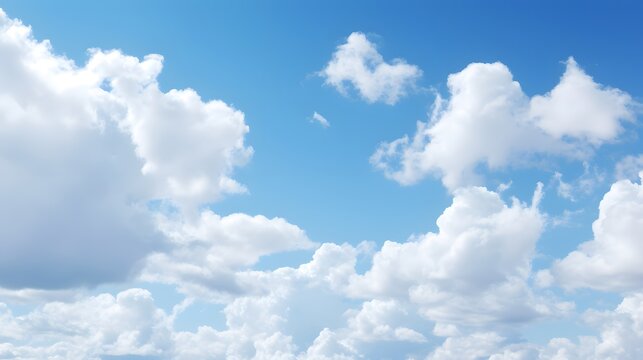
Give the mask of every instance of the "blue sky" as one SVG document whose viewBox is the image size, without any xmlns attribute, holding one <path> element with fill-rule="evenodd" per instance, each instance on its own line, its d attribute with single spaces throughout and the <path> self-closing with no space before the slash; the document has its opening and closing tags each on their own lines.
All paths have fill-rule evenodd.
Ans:
<svg viewBox="0 0 643 360">
<path fill-rule="evenodd" d="M 8 176 L 0 185 L 5 204 L 0 210 L 0 253 L 0 325 L 0 358 L 122 358 L 133 355 L 155 358 L 322 359 L 358 358 L 469 359 L 639 358 L 642 351 L 643 274 L 636 265 L 643 257 L 643 191 L 637 175 L 643 168 L 640 119 L 643 97 L 640 5 L 631 1 L 601 2 L 310 2 L 87 2 L 1 1 L 0 66 L 0 170 Z M 117 320 L 84 324 L 86 309 L 105 317 L 117 313 Z M 65 329 L 102 334 L 102 340 L 68 336 Z M 326 127 L 312 117 L 316 112 L 329 121 Z M 55 320 L 72 314 L 68 324 Z"/>
</svg>

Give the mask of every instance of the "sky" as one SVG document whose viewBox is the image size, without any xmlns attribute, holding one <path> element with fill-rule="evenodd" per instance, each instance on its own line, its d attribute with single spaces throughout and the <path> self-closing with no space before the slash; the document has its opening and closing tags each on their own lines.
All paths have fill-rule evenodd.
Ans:
<svg viewBox="0 0 643 360">
<path fill-rule="evenodd" d="M 639 359 L 643 357 L 643 181 L 642 111 L 643 91 L 640 4 L 633 1 L 449 2 L 299 1 L 61 2 L 6 0 L 0 8 L 0 359 L 494 359 Z"/>
</svg>

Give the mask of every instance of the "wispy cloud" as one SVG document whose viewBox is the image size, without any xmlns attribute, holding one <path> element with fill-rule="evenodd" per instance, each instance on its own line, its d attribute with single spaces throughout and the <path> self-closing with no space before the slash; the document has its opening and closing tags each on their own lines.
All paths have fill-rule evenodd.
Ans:
<svg viewBox="0 0 643 360">
<path fill-rule="evenodd" d="M 317 122 L 320 124 L 325 128 L 331 127 L 330 126 L 330 124 L 328 120 L 323 116 L 317 112 L 314 112 L 311 119 L 313 119 L 311 120 Z"/>
</svg>

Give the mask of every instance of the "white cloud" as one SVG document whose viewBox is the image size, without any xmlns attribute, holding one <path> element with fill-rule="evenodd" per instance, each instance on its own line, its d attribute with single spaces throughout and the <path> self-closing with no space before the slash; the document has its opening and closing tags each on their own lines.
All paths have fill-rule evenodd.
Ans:
<svg viewBox="0 0 643 360">
<path fill-rule="evenodd" d="M 324 244 L 314 253 L 312 261 L 295 269 L 281 269 L 281 275 L 288 273 L 289 278 L 303 280 L 311 284 L 324 285 L 335 292 L 352 298 L 375 301 L 371 304 L 389 304 L 393 300 L 410 313 L 420 313 L 425 319 L 440 323 L 441 328 L 450 328 L 455 325 L 481 327 L 524 322 L 534 319 L 568 312 L 572 305 L 536 295 L 530 288 L 531 266 L 536 242 L 542 232 L 545 219 L 538 209 L 543 185 L 539 184 L 529 205 L 514 199 L 512 204 L 506 205 L 497 193 L 478 187 L 464 188 L 457 191 L 452 204 L 437 220 L 439 232 L 417 236 L 404 243 L 388 241 L 372 256 L 372 266 L 363 275 L 356 272 L 357 257 L 361 255 L 361 250 L 350 245 Z M 396 328 L 389 323 L 390 328 L 382 327 L 381 333 L 392 335 Z M 353 328 L 352 333 L 367 333 Z M 405 323 L 396 327 L 409 328 Z"/>
<path fill-rule="evenodd" d="M 227 327 L 223 330 L 216 330 L 208 326 L 202 326 L 195 332 L 174 332 L 174 353 L 170 357 L 174 359 L 256 359 L 295 359 L 297 350 L 292 341 L 292 337 L 284 334 L 279 330 L 285 319 L 279 314 L 284 311 L 280 298 L 273 296 L 265 297 L 242 297 L 235 300 L 225 308 L 226 322 Z"/>
<path fill-rule="evenodd" d="M 53 302 L 47 303 L 24 315 L 15 316 L 4 304 L 0 303 L 0 354 L 5 357 L 23 359 L 99 359 L 106 355 L 117 356 L 130 356 L 135 355 L 163 359 L 220 359 L 224 358 L 239 359 L 296 359 L 297 351 L 290 337 L 280 332 L 279 328 L 284 320 L 279 313 L 284 311 L 281 301 L 277 296 L 257 297 L 241 297 L 229 304 L 225 310 L 227 325 L 224 330 L 216 330 L 209 326 L 200 326 L 195 332 L 175 331 L 172 317 L 156 306 L 151 295 L 147 290 L 134 288 L 122 291 L 115 296 L 104 294 L 83 298 L 73 302 Z"/>
<path fill-rule="evenodd" d="M 475 360 L 489 357 L 499 346 L 505 339 L 497 334 L 489 332 L 487 333 L 475 333 L 471 335 L 463 337 L 451 337 L 446 339 L 443 344 L 430 354 L 427 360 L 453 360 L 457 359 L 466 360 Z"/>
<path fill-rule="evenodd" d="M 204 102 L 193 89 L 174 90 L 164 93 L 160 91 L 156 79 L 162 68 L 162 58 L 157 55 L 149 55 L 142 61 L 115 51 L 104 52 L 94 51 L 86 67 L 103 77 L 112 87 L 111 93 L 128 108 L 126 116 L 118 121 L 121 128 L 130 134 L 138 156 L 144 161 L 141 173 L 153 179 L 156 185 L 155 194 L 158 198 L 165 199 L 190 208 L 216 200 L 224 193 L 242 192 L 246 189 L 228 176 L 235 166 L 243 165 L 250 157 L 252 149 L 244 146 L 244 136 L 250 130 L 244 121 L 244 114 L 219 100 Z"/>
<path fill-rule="evenodd" d="M 170 349 L 171 331 L 165 313 L 156 307 L 149 291 L 141 289 L 130 289 L 120 293 L 115 297 L 108 294 L 103 294 L 70 303 L 54 302 L 46 304 L 23 316 L 15 316 L 5 311 L 0 317 L 0 328 L 10 330 L 11 334 L 0 332 L 0 341 L 9 337 L 12 341 L 4 344 L 8 353 L 13 357 L 23 359 L 54 358 L 81 359 L 96 359 L 103 355 L 158 355 Z"/>
<path fill-rule="evenodd" d="M 446 103 L 438 95 L 430 121 L 418 122 L 416 132 L 412 139 L 406 136 L 388 143 L 382 143 L 371 158 L 371 163 L 388 177 L 404 185 L 414 184 L 429 174 L 440 177 L 444 185 L 451 190 L 466 185 L 478 184 L 482 181 L 475 169 L 482 164 L 491 170 L 526 161 L 537 155 L 559 155 L 575 158 L 587 158 L 592 152 L 592 148 L 606 141 L 615 140 L 621 130 L 621 121 L 634 119 L 633 100 L 621 90 L 603 88 L 583 72 L 571 59 L 567 64 L 567 70 L 560 83 L 546 96 L 537 96 L 531 99 L 524 93 L 506 66 L 498 62 L 490 64 L 478 63 L 471 64 L 459 73 L 451 74 L 448 79 L 448 86 L 451 96 Z"/>
<path fill-rule="evenodd" d="M 110 120 L 124 110 L 99 86 L 101 81 L 84 68 L 77 68 L 70 60 L 54 55 L 48 42 L 37 42 L 32 38 L 30 29 L 0 12 L 0 171 L 3 175 L 0 179 L 0 234 L 0 286 L 15 288 L 30 287 L 57 288 L 123 279 L 131 272 L 140 258 L 155 247 L 159 239 L 145 210 L 139 204 L 147 195 L 144 182 L 139 175 L 140 164 L 134 153 L 128 137 L 123 135 Z"/>
<path fill-rule="evenodd" d="M 356 357 L 353 350 L 340 343 L 341 337 L 327 328 L 322 330 L 311 346 L 307 350 L 305 356 L 300 357 L 303 359 L 310 360 L 350 360 Z"/>
<path fill-rule="evenodd" d="M 315 246 L 308 238 L 303 230 L 281 218 L 269 219 L 260 215 L 254 217 L 238 213 L 222 217 L 210 211 L 203 211 L 199 218 L 192 220 L 159 216 L 160 229 L 170 239 L 171 247 L 162 252 L 152 254 L 147 260 L 141 279 L 174 284 L 183 292 L 191 296 L 202 297 L 210 300 L 226 298 L 232 294 L 236 295 L 256 290 L 239 282 L 236 272 L 248 268 L 256 263 L 261 256 L 292 250 L 309 249 Z"/>
<path fill-rule="evenodd" d="M 391 63 L 385 62 L 374 44 L 370 42 L 364 34 L 359 32 L 354 32 L 347 38 L 347 42 L 339 46 L 328 64 L 319 74 L 325 78 L 326 84 L 333 86 L 342 94 L 347 94 L 347 83 L 351 84 L 359 93 L 361 97 L 369 103 L 382 102 L 393 105 L 411 89 L 413 89 L 422 72 L 417 66 L 408 64 L 402 59 L 394 59 Z"/>
<path fill-rule="evenodd" d="M 404 326 L 395 326 L 394 324 L 407 314 L 403 305 L 394 300 L 379 300 L 375 299 L 364 303 L 358 311 L 353 310 L 348 312 L 349 317 L 348 322 L 348 337 L 351 341 L 356 340 L 368 342 L 387 340 L 394 340 L 414 342 L 426 342 L 426 337 L 417 331 Z"/>
<path fill-rule="evenodd" d="M 643 185 L 626 180 L 622 180 L 613 184 L 611 188 L 604 196 L 599 207 L 599 217 L 593 224 L 594 239 L 582 244 L 563 259 L 555 262 L 550 270 L 557 283 L 567 288 L 589 287 L 595 289 L 610 291 L 630 291 L 639 289 L 643 284 L 643 270 L 640 265 L 640 260 L 643 255 L 643 244 L 640 240 L 640 234 L 643 234 Z"/>
<path fill-rule="evenodd" d="M 538 126 L 549 134 L 557 138 L 569 137 L 583 140 L 595 145 L 608 141 L 614 140 L 622 130 L 621 124 L 622 120 L 634 121 L 633 104 L 632 98 L 626 93 L 620 90 L 603 86 L 597 83 L 579 67 L 575 60 L 570 57 L 567 61 L 566 70 L 557 86 L 544 96 L 535 96 L 531 99 L 530 114 L 536 119 Z"/>
<path fill-rule="evenodd" d="M 540 185 L 534 195 L 533 204 L 528 206 L 515 199 L 510 206 L 506 205 L 496 193 L 477 187 L 466 188 L 456 191 L 452 205 L 444 211 L 437 221 L 439 232 L 426 234 L 404 243 L 386 241 L 381 250 L 374 255 L 372 267 L 363 275 L 354 275 L 350 277 L 345 289 L 348 294 L 358 297 L 375 297 L 408 299 L 419 306 L 419 311 L 428 319 L 446 324 L 462 324 L 476 326 L 507 322 L 522 322 L 538 317 L 566 311 L 568 304 L 555 304 L 534 295 L 527 284 L 530 274 L 535 245 L 542 231 L 544 218 L 536 207 L 542 194 Z"/>
<path fill-rule="evenodd" d="M 0 259 L 0 286 L 12 288 L 59 288 L 123 280 L 138 270 L 141 258 L 161 245 L 162 241 L 147 207 L 148 201 L 156 199 L 165 200 L 189 212 L 198 206 L 216 200 L 224 193 L 244 191 L 243 187 L 230 178 L 233 168 L 245 162 L 253 151 L 242 143 L 248 130 L 242 113 L 217 100 L 203 102 L 194 90 L 172 90 L 166 93 L 160 91 L 156 80 L 162 68 L 162 57 L 150 54 L 142 60 L 114 51 L 91 50 L 87 64 L 80 67 L 67 58 L 54 54 L 48 41 L 37 42 L 33 37 L 30 28 L 0 12 L 0 171 L 3 175 L 0 179 Z"/>
<path fill-rule="evenodd" d="M 320 124 L 325 128 L 328 128 L 330 125 L 329 121 L 326 118 L 320 114 L 316 112 L 314 112 L 312 118 L 312 119 Z"/>
<path fill-rule="evenodd" d="M 383 341 L 421 341 L 423 345 L 431 346 L 414 330 L 394 325 L 405 308 L 394 302 L 377 300 L 364 303 L 358 311 L 349 312 L 348 327 L 334 331 L 325 327 L 307 348 L 300 349 L 293 341 L 293 337 L 282 331 L 288 310 L 286 298 L 280 295 L 240 297 L 225 307 L 226 327 L 220 331 L 204 324 L 195 331 L 178 331 L 174 329 L 174 319 L 156 306 L 150 292 L 142 289 L 127 289 L 115 295 L 101 294 L 66 303 L 58 302 L 47 303 L 24 315 L 14 315 L 5 304 L 0 304 L 0 352 L 4 357 L 24 359 L 98 359 L 106 355 L 120 356 L 133 355 L 178 359 L 297 359 L 318 360 L 367 358 L 377 358 L 383 354 L 374 351 L 375 357 L 363 355 Z M 475 331 L 464 335 L 454 334 L 434 349 L 426 351 L 429 359 L 472 359 L 488 358 L 494 360 L 525 359 L 638 359 L 643 353 L 643 295 L 636 293 L 626 297 L 614 311 L 587 311 L 583 317 L 589 325 L 599 330 L 599 336 L 582 336 L 576 341 L 564 338 L 553 338 L 546 346 L 517 342 L 492 331 Z"/>
</svg>

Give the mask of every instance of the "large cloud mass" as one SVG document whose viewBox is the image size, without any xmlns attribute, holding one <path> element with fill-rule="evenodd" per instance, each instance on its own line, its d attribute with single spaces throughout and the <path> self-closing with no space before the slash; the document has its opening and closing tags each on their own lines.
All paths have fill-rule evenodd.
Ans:
<svg viewBox="0 0 643 360">
<path fill-rule="evenodd" d="M 445 103 L 440 97 L 436 100 L 432 118 L 427 122 L 419 122 L 413 138 L 406 136 L 380 146 L 371 158 L 372 164 L 390 178 L 404 185 L 416 183 L 430 173 L 438 176 L 446 187 L 452 190 L 464 185 L 480 184 L 481 180 L 476 170 L 481 164 L 493 169 L 527 161 L 535 155 L 560 155 L 573 158 L 585 158 L 591 153 L 592 148 L 605 142 L 615 140 L 622 130 L 621 121 L 634 119 L 634 103 L 629 95 L 617 89 L 608 88 L 596 83 L 570 58 L 567 62 L 567 68 L 558 85 L 546 95 L 529 98 L 523 91 L 507 67 L 501 63 L 473 63 L 460 72 L 449 75 L 448 86 L 451 96 Z"/>
<path fill-rule="evenodd" d="M 0 186 L 0 286 L 15 288 L 27 287 L 56 288 L 123 279 L 133 271 L 140 258 L 160 244 L 161 240 L 147 209 L 147 202 L 154 199 L 167 201 L 188 211 L 198 205 L 213 201 L 225 193 L 243 191 L 243 187 L 229 177 L 234 167 L 245 162 L 252 150 L 244 146 L 243 139 L 248 130 L 242 113 L 219 101 L 203 102 L 193 90 L 160 91 L 156 79 L 162 68 L 162 57 L 150 54 L 142 61 L 115 51 L 92 50 L 89 61 L 81 68 L 68 59 L 54 54 L 48 41 L 35 41 L 29 28 L 0 11 Z"/>
</svg>

